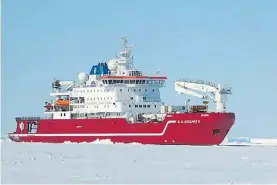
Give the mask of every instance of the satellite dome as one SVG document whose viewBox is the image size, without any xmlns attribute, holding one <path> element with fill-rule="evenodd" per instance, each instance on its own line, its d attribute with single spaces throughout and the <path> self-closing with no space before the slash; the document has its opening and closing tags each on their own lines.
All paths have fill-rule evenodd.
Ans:
<svg viewBox="0 0 277 185">
<path fill-rule="evenodd" d="M 118 63 L 116 59 L 111 59 L 108 63 L 108 67 L 110 71 L 116 71 Z"/>
<path fill-rule="evenodd" d="M 78 78 L 81 83 L 83 83 L 87 81 L 89 77 L 87 76 L 89 75 L 84 72 L 80 72 L 82 73 L 79 73 Z"/>
</svg>

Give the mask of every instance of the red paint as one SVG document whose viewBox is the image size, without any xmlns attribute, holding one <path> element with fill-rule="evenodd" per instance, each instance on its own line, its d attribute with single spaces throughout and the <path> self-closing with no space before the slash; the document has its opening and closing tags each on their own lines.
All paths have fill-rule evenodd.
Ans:
<svg viewBox="0 0 277 185">
<path fill-rule="evenodd" d="M 8 135 L 11 140 L 19 142 L 34 142 L 61 143 L 66 141 L 75 142 L 92 142 L 98 139 L 109 139 L 113 142 L 129 143 L 134 142 L 145 144 L 164 144 L 197 145 L 217 145 L 221 143 L 235 122 L 235 113 L 175 113 L 173 114 L 168 114 L 162 123 L 156 123 L 152 122 L 146 123 L 128 123 L 124 118 L 96 119 L 71 119 L 67 120 L 47 119 L 42 119 L 38 120 L 37 132 L 34 134 L 28 134 L 27 129 L 27 122 L 32 121 L 33 120 L 17 120 L 17 127 L 15 133 L 9 133 Z M 185 120 L 200 120 L 200 123 L 181 123 Z M 106 136 L 93 136 L 81 135 L 84 134 L 109 134 Z M 115 136 L 115 134 L 129 134 L 134 133 L 132 136 Z M 220 129 L 220 134 L 216 135 L 213 134 L 214 129 Z M 176 121 L 176 123 L 170 123 L 166 129 L 165 129 L 166 125 L 167 121 Z M 24 125 L 24 130 L 20 131 L 20 125 L 21 121 Z M 149 134 L 154 133 L 155 135 L 140 136 L 139 134 Z M 157 136 L 157 134 L 162 133 L 164 129 L 166 130 L 163 135 Z M 78 134 L 80 135 L 69 136 L 69 134 Z M 59 134 L 68 134 L 65 136 L 59 136 Z"/>
</svg>

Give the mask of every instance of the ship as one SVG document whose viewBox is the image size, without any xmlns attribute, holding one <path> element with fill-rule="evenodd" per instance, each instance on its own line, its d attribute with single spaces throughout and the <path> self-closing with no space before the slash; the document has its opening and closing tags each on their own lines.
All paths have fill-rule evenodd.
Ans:
<svg viewBox="0 0 277 185">
<path fill-rule="evenodd" d="M 227 112 L 226 108 L 227 96 L 232 93 L 232 87 L 226 87 L 222 84 L 216 84 L 201 80 L 194 80 L 183 78 L 174 81 L 172 85 L 175 89 L 178 96 L 186 95 L 189 96 L 195 96 L 201 99 L 199 105 L 193 105 L 189 99 L 185 99 L 180 105 L 175 105 L 165 104 L 161 99 L 160 91 L 164 86 L 168 77 L 157 72 L 151 75 L 146 75 L 142 70 L 138 70 L 134 65 L 134 58 L 132 54 L 132 50 L 133 46 L 128 45 L 127 37 L 122 37 L 122 48 L 116 56 L 102 63 L 95 63 L 91 68 L 90 73 L 82 72 L 78 73 L 78 80 L 62 80 L 54 79 L 52 83 L 52 89 L 50 93 L 50 98 L 45 102 L 44 111 L 45 117 L 15 117 L 16 127 L 15 132 L 8 133 L 8 137 L 13 141 L 18 142 L 25 142 L 58 143 L 73 142 L 77 143 L 86 142 L 92 142 L 102 140 L 108 140 L 114 143 L 134 143 L 160 145 L 218 145 L 223 141 L 235 122 L 235 113 Z M 210 109 L 210 103 L 215 103 L 215 110 Z"/>
</svg>

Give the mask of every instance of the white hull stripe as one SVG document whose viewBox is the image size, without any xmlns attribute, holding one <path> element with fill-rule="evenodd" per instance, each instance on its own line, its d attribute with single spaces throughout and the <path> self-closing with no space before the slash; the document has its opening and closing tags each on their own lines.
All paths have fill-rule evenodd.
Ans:
<svg viewBox="0 0 277 185">
<path fill-rule="evenodd" d="M 101 137 L 110 136 L 160 136 L 164 135 L 169 124 L 174 123 L 176 123 L 176 120 L 171 120 L 167 122 L 162 132 L 160 133 L 105 133 L 101 134 L 95 133 L 97 134 L 81 134 L 83 133 L 77 134 L 58 134 L 11 134 L 12 137 L 19 137 L 36 136 L 40 136 L 51 137 L 56 136 L 60 137 L 71 136 L 77 137 L 92 136 L 97 136 Z"/>
</svg>

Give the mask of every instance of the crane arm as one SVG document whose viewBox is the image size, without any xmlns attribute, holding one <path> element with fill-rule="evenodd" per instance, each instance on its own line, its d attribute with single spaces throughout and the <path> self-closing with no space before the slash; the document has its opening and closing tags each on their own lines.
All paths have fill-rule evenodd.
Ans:
<svg viewBox="0 0 277 185">
<path fill-rule="evenodd" d="M 55 80 L 53 84 L 52 82 L 52 89 L 53 87 L 56 91 L 60 92 L 65 91 L 67 91 L 73 88 L 71 87 L 74 87 L 75 83 L 75 81 L 65 81 Z M 62 88 L 63 86 L 63 90 Z"/>
<path fill-rule="evenodd" d="M 204 81 L 200 81 L 182 80 L 178 80 L 174 82 L 175 88 L 176 91 L 180 94 L 186 94 L 198 97 L 202 99 L 206 99 L 210 97 L 216 105 L 217 112 L 225 112 L 226 108 L 227 94 L 231 94 L 231 88 L 223 88 L 223 85 L 219 84 L 216 87 L 216 85 L 209 82 L 205 83 Z M 204 93 L 204 95 L 199 94 L 201 93 L 194 92 L 196 91 Z"/>
<path fill-rule="evenodd" d="M 204 99 L 204 96 L 198 93 L 194 92 L 191 90 L 178 84 L 175 84 L 175 90 L 176 90 L 178 94 L 187 94 L 198 97 Z"/>
<path fill-rule="evenodd" d="M 203 92 L 207 93 L 212 92 L 217 92 L 219 88 L 214 85 L 210 85 L 203 83 L 198 83 L 183 81 L 175 81 L 175 85 L 177 85 L 177 83 L 180 87 L 194 90 Z"/>
<path fill-rule="evenodd" d="M 73 84 L 75 82 L 73 81 L 61 81 L 58 83 L 62 86 L 68 86 Z"/>
</svg>

